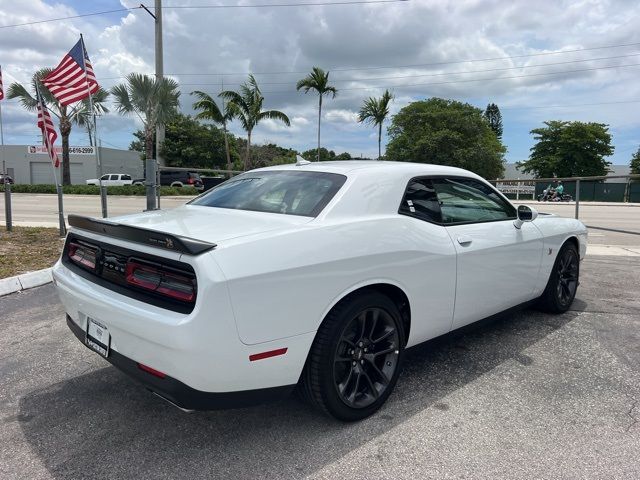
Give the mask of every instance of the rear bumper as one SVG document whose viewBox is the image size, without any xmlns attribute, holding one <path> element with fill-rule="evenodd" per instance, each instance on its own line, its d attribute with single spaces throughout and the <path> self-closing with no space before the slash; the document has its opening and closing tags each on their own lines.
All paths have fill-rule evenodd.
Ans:
<svg viewBox="0 0 640 480">
<path fill-rule="evenodd" d="M 111 350 L 106 360 L 120 370 L 144 385 L 148 389 L 178 407 L 187 410 L 207 410 L 241 408 L 276 401 L 287 397 L 295 389 L 295 384 L 261 389 L 230 392 L 207 392 L 195 389 L 169 376 L 159 378 L 140 369 L 137 362 L 121 354 L 115 350 Z M 84 344 L 85 340 L 85 332 L 67 315 L 67 325 L 77 338 Z"/>
</svg>

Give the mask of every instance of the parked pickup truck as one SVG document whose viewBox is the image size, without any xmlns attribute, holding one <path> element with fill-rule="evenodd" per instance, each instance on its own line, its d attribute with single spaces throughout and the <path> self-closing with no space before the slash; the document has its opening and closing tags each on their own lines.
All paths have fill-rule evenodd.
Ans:
<svg viewBox="0 0 640 480">
<path fill-rule="evenodd" d="M 99 179 L 90 179 L 86 180 L 86 185 L 94 185 L 98 186 L 100 184 L 100 180 L 102 180 L 102 186 L 123 186 L 132 184 L 132 176 L 125 174 L 105 174 Z"/>
</svg>

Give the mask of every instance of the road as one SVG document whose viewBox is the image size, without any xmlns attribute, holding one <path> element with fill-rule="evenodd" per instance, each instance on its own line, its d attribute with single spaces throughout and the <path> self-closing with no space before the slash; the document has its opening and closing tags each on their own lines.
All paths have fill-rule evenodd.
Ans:
<svg viewBox="0 0 640 480">
<path fill-rule="evenodd" d="M 80 344 L 66 328 L 63 311 L 51 285 L 0 298 L 0 479 L 26 479 L 128 478 L 249 479 L 337 479 L 498 478 L 640 479 L 640 339 L 640 258 L 589 256 L 582 264 L 581 286 L 572 310 L 558 317 L 527 309 L 411 349 L 394 395 L 378 414 L 360 423 L 344 424 L 325 418 L 293 399 L 268 406 L 249 409 L 186 414 L 155 397 Z"/>
<path fill-rule="evenodd" d="M 640 247 L 640 204 L 588 203 L 580 204 L 580 219 L 590 227 L 590 244 L 599 245 L 616 245 Z M 20 226 L 41 226 L 58 227 L 57 196 L 48 194 L 13 194 L 13 224 Z M 101 216 L 100 200 L 98 196 L 80 195 L 65 195 L 65 213 L 95 216 Z M 109 196 L 108 201 L 108 214 L 114 216 L 142 212 L 146 206 L 144 196 Z M 574 204 L 529 203 L 542 212 L 555 213 L 563 216 L 574 217 Z M 188 202 L 192 197 L 179 196 L 181 197 L 163 197 L 161 201 L 162 208 L 174 208 Z M 0 222 L 5 223 L 3 197 L 1 197 Z"/>
</svg>

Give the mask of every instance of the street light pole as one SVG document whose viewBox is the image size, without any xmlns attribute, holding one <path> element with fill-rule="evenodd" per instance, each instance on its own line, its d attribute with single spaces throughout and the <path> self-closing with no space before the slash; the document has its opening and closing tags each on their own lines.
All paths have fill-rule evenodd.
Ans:
<svg viewBox="0 0 640 480">
<path fill-rule="evenodd" d="M 156 79 L 159 83 L 163 78 L 163 51 L 162 16 L 162 4 L 161 0 L 155 0 L 155 71 Z M 156 129 L 156 159 L 159 165 L 163 166 L 164 162 L 160 154 L 160 147 L 165 138 L 165 129 L 164 125 L 157 124 Z"/>
</svg>

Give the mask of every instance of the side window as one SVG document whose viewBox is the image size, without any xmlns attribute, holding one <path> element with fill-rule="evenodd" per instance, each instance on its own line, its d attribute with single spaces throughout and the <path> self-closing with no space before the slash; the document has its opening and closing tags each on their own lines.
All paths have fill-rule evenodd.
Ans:
<svg viewBox="0 0 640 480">
<path fill-rule="evenodd" d="M 409 183 L 399 209 L 399 213 L 411 216 L 428 222 L 441 223 L 441 213 L 436 192 L 430 179 L 412 179 Z"/>
<path fill-rule="evenodd" d="M 436 178 L 433 182 L 440 206 L 443 223 L 447 224 L 467 222 L 481 222 L 503 220 L 516 218 L 516 209 L 503 199 L 495 190 L 481 182 L 474 179 L 464 178 Z"/>
<path fill-rule="evenodd" d="M 110 175 L 110 180 L 118 180 L 119 175 L 115 175 L 114 173 L 114 175 Z"/>
<path fill-rule="evenodd" d="M 123 180 L 132 180 L 131 176 L 124 174 L 126 175 L 122 175 L 121 178 Z"/>
<path fill-rule="evenodd" d="M 105 175 L 103 175 L 100 179 L 104 181 L 105 180 L 109 180 L 109 175 L 107 174 Z"/>
</svg>

